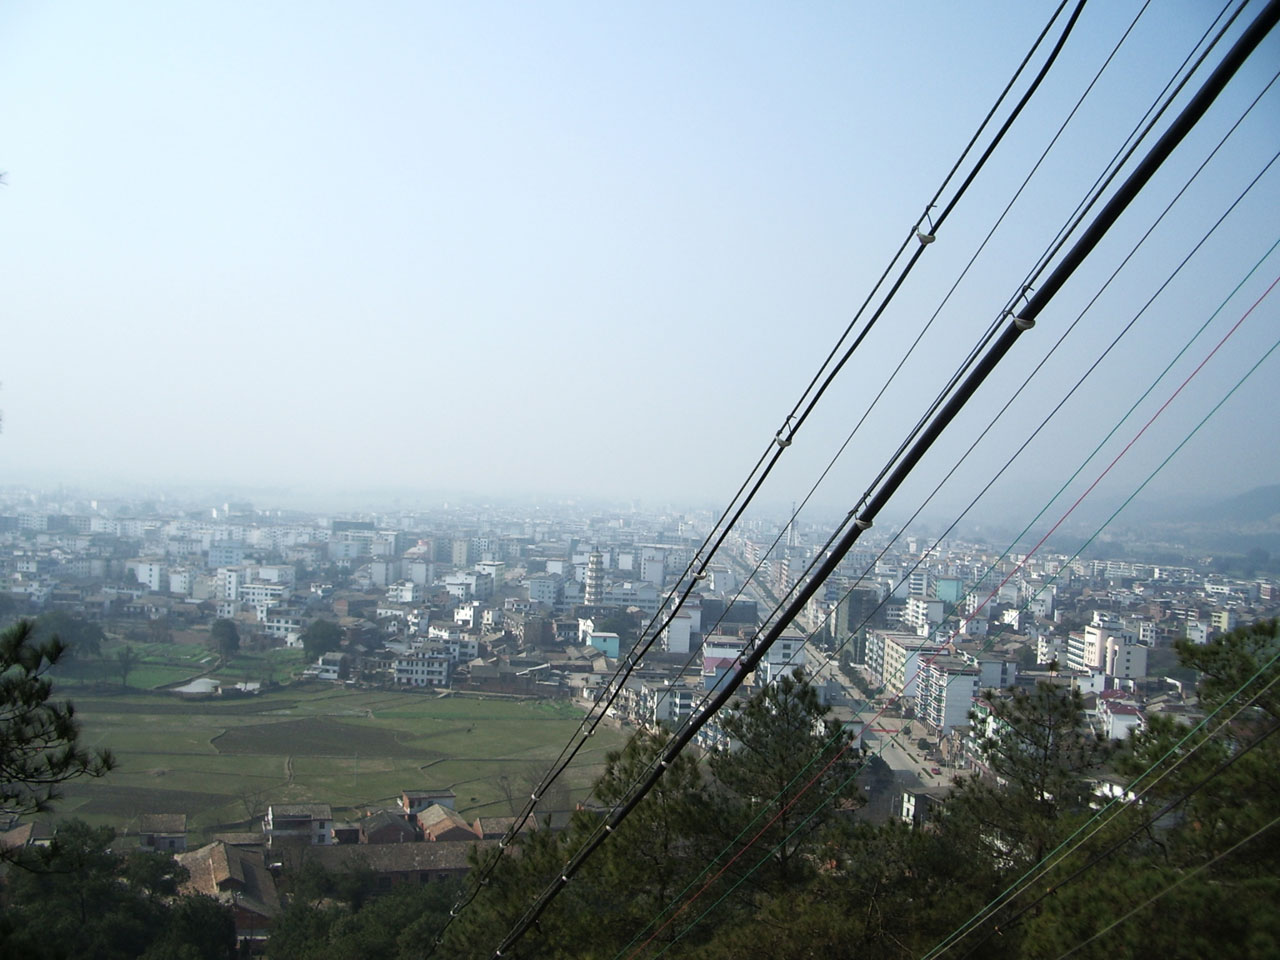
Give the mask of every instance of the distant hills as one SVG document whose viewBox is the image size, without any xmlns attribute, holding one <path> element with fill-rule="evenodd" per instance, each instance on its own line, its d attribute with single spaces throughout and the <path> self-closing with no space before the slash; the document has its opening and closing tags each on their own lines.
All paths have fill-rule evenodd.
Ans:
<svg viewBox="0 0 1280 960">
<path fill-rule="evenodd" d="M 1280 483 L 1256 488 L 1215 503 L 1191 515 L 1180 518 L 1189 521 L 1252 525 L 1261 524 L 1280 528 Z"/>
<path fill-rule="evenodd" d="M 1244 555 L 1259 548 L 1273 555 L 1280 555 L 1280 483 L 1255 488 L 1220 500 L 1186 504 L 1175 510 L 1166 511 L 1163 517 L 1148 515 L 1142 519 L 1144 538 L 1181 543 L 1189 548 L 1216 554 Z"/>
</svg>

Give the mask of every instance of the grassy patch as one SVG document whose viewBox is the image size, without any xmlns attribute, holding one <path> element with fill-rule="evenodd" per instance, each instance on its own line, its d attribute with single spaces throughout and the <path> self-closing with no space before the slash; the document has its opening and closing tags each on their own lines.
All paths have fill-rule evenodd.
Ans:
<svg viewBox="0 0 1280 960">
<path fill-rule="evenodd" d="M 404 745 L 397 732 L 375 727 L 364 727 L 324 717 L 235 726 L 214 739 L 213 744 L 220 754 L 241 754 L 343 757 L 361 753 L 371 756 L 398 755 L 430 757 L 428 753 Z"/>
<path fill-rule="evenodd" d="M 141 812 L 186 812 L 196 839 L 248 819 L 250 808 L 264 813 L 266 803 L 309 801 L 330 803 L 341 817 L 360 807 L 387 802 L 409 787 L 452 787 L 458 794 L 458 808 L 465 816 L 505 814 L 514 797 L 521 801 L 580 723 L 581 712 L 569 703 L 445 697 L 383 689 L 349 689 L 329 684 L 296 684 L 252 697 L 185 700 L 171 694 L 121 690 L 116 686 L 82 693 L 59 689 L 75 701 L 85 743 L 114 750 L 120 766 L 101 781 L 76 781 L 55 813 L 126 828 L 123 818 Z M 620 733 L 603 726 L 563 779 L 568 798 L 581 800 L 591 779 L 599 773 L 604 751 L 621 745 Z"/>
</svg>

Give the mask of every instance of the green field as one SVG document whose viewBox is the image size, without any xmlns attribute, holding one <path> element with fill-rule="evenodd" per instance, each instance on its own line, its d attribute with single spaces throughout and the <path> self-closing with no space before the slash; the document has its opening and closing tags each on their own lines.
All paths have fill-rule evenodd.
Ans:
<svg viewBox="0 0 1280 960">
<path fill-rule="evenodd" d="M 317 683 L 292 685 L 250 697 L 189 700 L 167 692 L 136 690 L 132 673 L 128 689 L 83 677 L 56 691 L 74 700 L 85 744 L 112 749 L 119 766 L 102 780 L 70 782 L 53 812 L 132 833 L 142 813 L 186 813 L 193 834 L 255 828 L 267 804 L 275 802 L 328 802 L 340 819 L 366 806 L 388 805 L 405 788 L 453 788 L 463 815 L 511 815 L 580 724 L 582 712 L 566 702 L 529 701 L 382 690 L 355 690 Z M 589 782 L 599 773 L 604 753 L 621 745 L 623 734 L 603 726 L 564 777 L 567 789 L 547 797 L 554 808 L 566 808 L 586 795 Z M 230 672 L 213 674 L 234 680 L 234 663 Z"/>
<path fill-rule="evenodd" d="M 95 691 L 125 688 L 133 690 L 156 690 L 180 684 L 196 677 L 208 676 L 230 685 L 242 682 L 284 682 L 299 674 L 307 663 L 303 650 L 279 648 L 257 651 L 243 650 L 224 664 L 202 644 L 159 643 L 111 640 L 103 645 L 102 656 L 60 664 L 55 675 L 68 691 L 77 692 L 87 689 Z M 122 677 L 116 656 L 127 644 L 137 656 L 139 661 L 126 677 Z"/>
</svg>

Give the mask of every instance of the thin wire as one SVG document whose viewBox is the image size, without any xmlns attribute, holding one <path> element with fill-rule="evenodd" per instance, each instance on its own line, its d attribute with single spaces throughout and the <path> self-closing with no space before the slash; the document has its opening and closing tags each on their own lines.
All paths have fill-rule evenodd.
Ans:
<svg viewBox="0 0 1280 960">
<path fill-rule="evenodd" d="M 1278 341 L 1249 369 L 1232 388 L 1209 412 L 1178 445 L 1144 481 L 1139 486 L 1121 505 L 1116 511 L 1111 514 L 1107 519 L 1094 533 L 1084 545 L 1076 552 L 1076 556 L 1100 533 L 1124 508 L 1130 502 L 1140 493 L 1156 474 L 1158 474 L 1182 448 L 1199 430 L 1206 423 L 1209 418 L 1213 416 L 1216 412 L 1257 369 L 1280 345 L 1280 341 Z M 714 902 L 696 918 L 676 937 L 671 941 L 668 942 L 668 946 L 672 943 L 684 936 L 687 932 L 695 926 L 706 916 L 713 910 L 728 896 L 739 886 L 748 879 L 755 870 L 759 868 L 763 863 L 767 862 L 768 858 L 772 855 L 772 851 L 769 851 L 764 858 L 758 861 L 754 867 L 750 870 Z M 713 882 L 721 876 L 732 862 L 738 858 L 745 849 L 751 848 L 749 843 L 747 848 L 746 848 L 738 854 L 723 868 L 706 884 L 699 891 L 695 896 L 670 918 L 667 923 L 652 936 L 641 945 L 640 950 L 655 938 L 654 937 L 682 912 L 687 907 L 697 900 L 699 894 L 709 886 Z M 796 828 L 797 831 L 803 827 L 805 822 L 821 810 L 823 805 L 830 802 L 830 800 L 839 794 L 840 790 L 852 780 L 860 770 L 855 770 L 853 774 L 834 790 L 824 799 L 824 803 L 817 808 L 815 810 L 809 817 Z M 814 777 L 805 788 L 806 790 L 816 781 L 819 776 L 839 758 L 840 754 L 837 754 L 832 760 L 828 762 L 827 766 Z M 926 957 L 938 956 L 940 952 L 936 946 Z M 1154 768 L 1154 765 L 1146 771 L 1133 782 L 1137 782 Z M 769 825 L 767 823 L 765 828 L 758 832 L 752 842 L 759 837 L 772 822 L 771 820 Z M 660 956 L 665 953 L 666 947 L 665 947 L 655 956 Z M 790 802 L 794 803 L 804 791 L 802 789 L 801 794 L 799 794 Z M 639 950 L 638 950 L 629 956 L 634 957 L 638 954 Z M 1051 856 L 1058 851 L 1054 850 L 1047 856 Z M 1072 511 L 1078 503 L 1079 501 L 1071 507 Z M 790 834 L 788 838 L 784 838 L 784 842 L 792 836 Z M 1034 548 L 1032 552 L 1033 554 L 1035 552 Z M 1189 732 L 1188 739 L 1191 735 Z M 1065 845 L 1068 841 L 1064 841 Z M 1060 847 L 1056 849 L 1062 849 L 1060 845 Z M 795 831 L 794 830 L 792 834 L 793 836 Z M 1252 678 L 1251 680 L 1247 682 L 1252 682 Z M 1184 743 L 1186 738 L 1184 738 Z"/>
<path fill-rule="evenodd" d="M 1053 296 L 1172 150 L 1182 139 L 1268 30 L 1276 9 L 1274 4 L 1249 29 L 1152 151 L 1148 154 L 1051 277 L 1047 285 L 1028 306 L 1027 318 L 1010 328 L 918 442 L 870 504 L 857 529 L 845 536 L 825 567 L 823 575 L 839 563 L 862 529 L 866 528 L 939 435 L 952 420 L 1038 312 Z M 595 843 L 569 862 L 557 883 L 549 887 L 501 945 L 511 945 L 528 929 L 599 842 Z M 784 624 L 795 616 L 795 607 L 813 594 L 817 582 L 801 591 L 783 619 L 772 629 L 762 645 L 742 665 L 743 669 L 759 661 Z M 741 667 L 738 676 L 722 691 L 712 707 L 719 708 L 741 681 Z M 643 796 L 643 792 L 632 799 L 616 819 L 620 820 Z M 688 743 L 688 735 L 675 744 L 676 754 Z M 710 717 L 711 707 L 703 721 Z"/>
<path fill-rule="evenodd" d="M 983 919 L 983 915 L 1003 905 L 999 902 L 1006 897 L 1016 896 L 1021 890 L 1011 893 L 1013 887 L 1025 880 L 1046 861 L 1060 851 L 1094 820 L 1090 820 L 1062 842 L 1058 847 L 1051 851 L 1038 863 L 1034 865 L 1012 885 L 990 903 L 978 911 L 968 920 L 927 952 L 921 960 L 929 960 L 940 955 L 969 933 Z M 1208 413 L 1172 452 L 1157 467 L 1130 497 L 1126 499 L 1104 524 L 1109 523 L 1163 468 L 1235 392 L 1280 345 L 1280 339 L 1254 363 L 1250 369 Z M 1154 764 L 1137 777 L 1130 785 L 1129 790 L 1154 769 Z M 1176 749 L 1196 732 L 1209 718 L 1191 730 L 1183 740 L 1172 749 Z M 1077 552 L 1076 557 L 1095 538 L 1102 528 L 1101 526 Z M 1093 819 L 1102 816 L 1108 807 L 1104 807 Z M 1246 683 L 1251 683 L 1256 675 Z"/>
<path fill-rule="evenodd" d="M 1280 820 L 1279 815 L 1260 828 L 1203 864 L 1182 875 L 1176 880 L 1111 923 L 1104 927 L 1059 956 L 1056 960 L 1063 960 L 1094 940 L 1108 933 L 1117 926 L 1156 901 L 1184 882 L 1204 871 L 1276 825 Z"/>
<path fill-rule="evenodd" d="M 1032 525 L 1039 519 L 1048 508 L 1049 504 L 1051 504 L 1074 479 L 1083 470 L 1085 465 L 1092 460 L 1097 453 L 1116 431 L 1119 427 L 1133 412 L 1136 408 L 1141 402 L 1151 391 L 1159 382 L 1165 375 L 1177 360 L 1177 359 L 1181 357 L 1190 346 L 1200 335 L 1207 326 L 1212 320 L 1213 318 L 1217 316 L 1235 294 L 1246 281 L 1255 273 L 1258 268 L 1267 258 L 1277 245 L 1280 245 L 1280 240 L 1277 240 L 1267 252 L 1254 266 L 1246 275 L 1244 279 L 1240 281 L 1232 292 L 1224 299 L 1222 303 L 1210 316 L 1200 328 L 1200 329 L 1195 332 L 1182 349 L 1175 357 L 1155 379 L 1152 383 L 1147 389 L 1139 400 L 1135 402 L 1125 414 L 1117 423 L 1102 441 L 1098 445 L 1094 450 L 1082 463 L 1072 476 L 1072 477 L 1068 479 L 1053 497 L 1051 497 L 1049 501 L 1046 505 L 1037 515 L 1017 537 L 1014 542 L 1016 543 L 1026 531 Z M 1077 382 L 1063 399 L 1045 419 L 1027 439 L 1014 454 L 1005 465 L 997 474 L 978 495 L 961 514 L 948 528 L 942 535 L 939 539 L 939 542 L 946 537 L 949 533 L 960 520 L 977 501 L 995 481 L 999 475 L 1003 473 L 1013 461 L 1026 447 L 1030 442 L 1040 431 L 1045 425 L 1061 407 L 1068 397 L 1073 394 L 1078 387 L 1083 383 L 1085 378 L 1087 378 L 1088 375 L 1097 365 L 1096 361 L 1080 380 Z M 1195 371 L 1191 375 L 1175 392 L 1166 402 L 1165 406 L 1167 407 L 1174 397 L 1176 397 L 1178 392 L 1180 392 L 1189 380 L 1190 378 L 1195 376 L 1195 373 L 1199 371 L 1199 370 L 1218 349 L 1226 339 L 1230 337 L 1254 308 L 1258 305 L 1255 303 L 1253 307 L 1250 307 L 1248 312 L 1243 316 L 1237 322 L 1221 341 L 1212 349 L 1210 353 Z M 1208 238 L 1217 228 L 1221 224 L 1225 218 L 1227 214 L 1225 213 L 1218 220 L 1210 230 L 1195 246 L 1192 251 L 1192 253 L 1187 255 L 1170 276 L 1165 282 L 1160 289 L 1163 290 L 1164 288 L 1180 270 L 1184 267 L 1196 250 L 1198 250 Z M 1032 554 L 1027 554 L 1014 570 L 1014 571 L 1004 578 L 1000 585 L 997 586 L 995 590 L 993 590 L 983 602 L 964 622 L 965 624 L 974 618 L 977 614 L 985 605 L 990 599 L 996 595 L 1000 588 L 1005 583 L 1016 573 L 1031 555 Z M 1236 202 L 1232 204 L 1232 208 L 1239 203 L 1242 198 L 1250 191 L 1257 182 L 1261 174 L 1259 174 L 1249 185 L 1241 195 L 1237 198 Z M 925 502 L 927 504 L 928 500 L 933 498 L 931 497 L 938 492 L 938 488 L 939 490 L 943 483 L 945 483 L 946 477 L 933 492 L 930 496 Z M 1151 301 L 1150 299 L 1137 316 L 1141 316 L 1151 304 L 1152 300 L 1154 300 L 1154 296 Z M 1103 355 L 1109 352 L 1115 345 L 1119 338 L 1118 336 L 1112 343 L 1111 345 L 1106 348 Z M 912 568 L 912 571 L 908 571 L 907 577 L 911 572 L 923 562 L 924 558 L 923 556 L 916 563 Z M 1138 318 L 1136 316 L 1124 329 L 1121 334 L 1123 337 L 1123 332 L 1128 330 L 1132 326 L 1134 321 Z M 995 419 L 999 419 L 999 416 L 1003 414 L 1004 410 L 1007 410 L 1009 404 L 1007 403 L 1004 408 L 997 414 Z M 1034 553 L 1044 541 L 1048 535 L 1046 537 L 1041 539 L 1040 543 L 1038 543 L 1031 553 Z M 1148 421 L 1147 425 L 1142 428 L 1138 435 L 1139 436 L 1145 431 L 1152 421 Z M 1019 392 L 1029 383 L 1030 377 L 1028 377 L 1027 381 L 1024 381 L 1023 385 L 1019 388 Z M 952 638 L 962 629 L 964 624 L 962 623 L 960 627 L 952 634 Z M 988 570 L 988 574 L 1000 561 L 1001 560 L 997 560 Z M 837 648 L 837 652 L 845 646 L 844 642 Z M 989 430 L 994 424 L 995 420 L 993 420 L 991 424 L 988 425 L 987 430 Z M 972 451 L 973 447 L 971 446 L 964 456 L 968 456 L 968 453 Z M 922 504 L 920 508 L 916 511 L 917 516 L 921 508 L 923 510 L 924 504 Z M 955 467 L 952 468 L 952 473 L 959 466 L 958 462 Z M 1075 506 L 1074 504 L 1070 510 L 1068 510 L 1068 515 L 1070 514 L 1071 510 L 1074 510 Z M 1137 437 L 1135 437 L 1133 441 L 1130 442 L 1130 446 L 1136 441 Z M 830 657 L 825 665 L 824 663 L 824 667 L 830 663 Z M 801 770 L 801 774 L 797 774 L 797 778 L 805 772 Z M 982 580 L 985 580 L 987 574 L 984 574 Z M 874 723 L 875 718 L 874 716 L 870 722 Z M 1034 376 L 1035 372 L 1034 370 L 1030 376 Z M 1155 416 L 1160 416 L 1159 415 L 1160 411 L 1159 410 Z M 1007 555 L 1009 551 L 1007 549 L 1004 555 Z M 1269 163 L 1264 170 L 1270 167 Z M 1111 466 L 1114 466 L 1115 461 L 1113 461 Z M 853 587 L 851 587 L 849 592 L 852 592 Z M 1098 481 L 1095 481 L 1094 485 L 1095 487 Z M 906 577 L 905 575 L 902 580 L 905 581 Z M 1081 501 L 1077 500 L 1076 505 Z M 1231 208 L 1229 208 L 1227 213 L 1229 213 Z M 876 715 L 877 717 L 881 714 L 877 713 Z M 775 801 L 780 798 L 775 797 Z M 1058 342 L 1061 343 L 1061 337 Z M 1272 288 L 1275 284 L 1273 281 Z M 963 461 L 964 457 L 962 457 L 961 462 Z M 1123 456 L 1123 452 L 1122 450 L 1121 456 Z M 1059 520 L 1059 524 L 1063 521 Z M 1261 297 L 1258 302 L 1261 302 Z M 1165 409 L 1162 406 L 1161 410 Z M 824 746 L 823 750 L 827 749 Z M 1156 418 L 1154 417 L 1151 419 L 1153 420 Z M 984 436 L 986 432 L 984 429 Z M 1106 469 L 1109 470 L 1110 466 Z M 1105 475 L 1106 471 L 1102 474 Z M 1051 529 L 1050 534 L 1053 532 Z M 975 447 L 977 442 L 975 441 Z M 1079 499 L 1083 499 L 1083 496 Z M 897 538 L 895 535 L 895 541 Z M 883 556 L 883 550 L 881 554 Z M 930 658 L 931 661 L 934 658 Z M 1066 334 L 1062 335 L 1065 337 Z M 1118 461 L 1119 457 L 1116 458 Z M 1015 397 L 1017 395 L 1015 392 Z M 979 436 L 979 441 L 981 438 Z M 1099 481 L 1101 478 L 1099 476 Z M 1087 490 L 1085 496 L 1088 492 Z M 1054 530 L 1057 526 L 1056 524 Z M 888 548 L 886 546 L 886 551 Z M 930 553 L 933 548 L 931 548 Z M 854 586 L 856 587 L 856 582 Z M 846 597 L 848 594 L 846 592 Z M 868 621 L 870 618 L 868 616 Z M 882 709 L 881 713 L 884 711 Z M 788 784 L 788 789 L 790 786 Z M 950 476 L 950 473 L 947 475 Z M 1269 293 L 1270 287 L 1268 291 Z M 1126 446 L 1126 450 L 1128 449 Z M 845 642 L 847 643 L 847 639 Z M 1055 347 L 1056 350 L 1056 344 Z"/>
<path fill-rule="evenodd" d="M 1195 784 L 1174 798 L 1106 849 L 1096 854 L 1064 879 L 1048 886 L 1043 893 L 1024 906 L 971 947 L 963 956 L 970 957 L 995 935 L 1007 931 L 1031 910 L 1067 885 L 1097 866 L 1139 835 L 1147 831 L 1169 813 L 1180 806 L 1280 729 L 1280 724 L 1273 724 L 1244 747 L 1234 752 Z M 1101 830 L 1112 823 L 1124 813 L 1122 808 L 1074 845 L 1060 858 L 1023 889 L 1029 888 Z M 1238 708 L 1235 714 L 1211 733 L 1210 737 L 1227 728 L 1226 723 L 1250 706 L 1280 679 L 1280 673 Z M 1170 772 L 1191 756 L 1210 739 L 1206 738 L 1195 745 L 1174 764 Z M 1146 789 L 1148 790 L 1160 781 L 1161 776 Z"/>
<path fill-rule="evenodd" d="M 1065 7 L 1067 0 L 1063 0 L 1025 57 L 961 154 L 937 190 L 933 199 L 913 228 L 903 246 L 890 262 L 882 277 L 848 326 L 830 355 L 820 368 L 817 374 L 775 436 L 777 449 L 771 444 L 762 455 L 756 466 L 741 487 L 739 493 L 751 483 L 751 478 L 772 452 L 772 458 L 731 520 L 724 528 L 715 544 L 702 560 L 703 572 L 725 538 L 756 494 L 785 449 L 789 446 L 799 428 L 840 370 L 860 344 L 862 340 L 888 304 L 919 257 L 924 247 L 923 243 L 888 294 L 880 307 L 859 336 L 828 375 L 803 412 L 797 419 L 796 414 L 810 390 L 853 327 L 900 255 L 906 244 L 928 215 L 928 211 L 934 206 L 1002 102 L 1061 11 Z M 499 854 L 494 859 L 494 864 L 500 859 L 502 850 L 518 836 L 520 830 L 532 814 L 541 796 L 570 764 L 587 740 L 594 732 L 619 694 L 623 685 L 643 657 L 657 640 L 662 630 L 672 622 L 693 589 L 693 583 L 690 583 L 661 628 L 656 629 L 637 655 L 633 649 L 624 664 L 620 664 L 614 676 L 606 686 L 604 694 L 601 698 L 604 702 L 597 717 L 592 720 L 589 712 L 583 726 L 588 728 L 581 738 L 574 743 L 575 737 L 571 737 L 569 743 L 554 763 L 552 768 L 535 789 L 529 801 L 499 845 Z M 1086 0 L 1078 0 L 1076 9 L 1071 17 L 1063 34 L 1042 69 L 975 166 L 970 172 L 932 229 L 935 233 L 955 205 L 964 194 L 978 172 L 982 167 L 1038 86 L 1049 67 L 1055 60 L 1083 7 Z M 703 544 L 703 548 L 695 556 L 686 570 L 686 575 L 695 567 L 715 531 L 714 527 Z M 668 595 L 641 637 L 653 626 L 670 600 L 672 593 Z M 461 906 L 469 904 L 475 895 L 475 887 L 472 892 L 464 897 L 465 902 Z M 724 515 L 728 515 L 733 505 L 732 500 Z M 483 876 L 486 880 L 492 868 L 488 868 Z M 450 921 L 457 913 L 451 912 Z"/>
<path fill-rule="evenodd" d="M 1222 27 L 1191 70 L 1174 86 L 1174 81 L 1221 16 L 1222 10 L 1176 70 L 1156 99 L 1169 93 L 1162 104 L 1153 103 L 1126 139 L 1129 146 L 1126 152 L 1124 143 L 1112 157 L 1069 219 L 1068 224 L 1064 225 L 999 313 L 991 322 L 986 332 L 950 380 L 944 386 L 862 497 L 855 511 L 864 503 L 914 438 L 939 408 L 963 374 L 989 345 L 1006 317 L 1013 315 L 1017 305 L 1064 247 L 1085 216 L 1099 202 L 1105 191 L 1169 107 L 1208 55 L 1218 44 L 1244 7 L 1245 0 Z M 1110 61 L 1109 57 L 1073 109 L 1073 115 Z M 1136 17 L 1124 35 L 1127 36 L 1137 21 Z M 1065 127 L 1065 123 L 1055 136 L 1055 141 Z M 1145 5 L 1139 12 L 1138 17 L 1146 10 Z M 1138 132 L 1149 116 L 1145 128 Z"/>
<path fill-rule="evenodd" d="M 1204 244 L 1216 231 L 1241 201 L 1245 198 L 1279 156 L 1280 152 L 1253 179 L 1241 192 L 1233 202 L 1193 247 L 1155 292 L 1050 412 L 1039 425 L 1019 447 L 995 476 L 993 477 L 971 502 L 943 533 L 938 542 L 945 538 L 1056 414 L 1096 368 L 1141 317 Z M 1157 224 L 1158 225 L 1176 202 L 1179 200 L 1272 84 L 1269 83 L 1219 141 L 1218 143 L 1152 224 L 1152 225 L 1135 244 L 1121 264 L 1112 274 L 1064 333 L 1058 339 L 1045 357 L 1040 362 L 1031 372 L 1003 407 L 935 488 L 933 491 L 917 509 L 910 520 L 907 521 L 907 526 L 932 499 L 978 444 L 994 426 L 1074 328 L 1084 315 L 1093 305 L 1105 289 L 1151 234 Z M 1130 408 L 1128 412 L 1115 425 L 1094 450 L 1082 463 L 1014 541 L 1015 544 L 1048 508 L 1093 458 L 1110 438 L 1128 418 L 1142 401 L 1155 387 L 1177 361 L 1226 305 L 1245 282 L 1251 277 L 1280 242 L 1280 238 L 1272 246 L 1254 266 L 1236 287 L 1185 344 L 1182 349 L 1155 379 L 1143 394 Z M 924 560 L 936 548 L 936 544 L 911 566 L 910 571 L 899 581 L 899 586 Z M 818 669 L 819 672 L 830 664 L 835 654 L 838 654 L 848 642 L 847 640 L 837 646 L 836 651 Z M 988 569 L 979 582 L 982 582 L 995 566 L 1011 551 L 1013 543 L 998 560 Z M 864 580 L 866 569 L 846 592 L 845 598 Z M 901 531 L 880 551 L 881 558 L 899 537 L 901 535 Z M 832 614 L 829 611 L 817 629 L 820 631 Z M 743 831 L 744 834 L 754 823 L 746 825 Z M 731 842 L 730 846 L 741 838 L 741 834 Z M 991 598 L 990 596 L 983 602 L 983 607 Z M 877 605 L 877 609 L 883 605 L 884 601 Z M 784 668 L 790 665 L 790 658 Z M 796 777 L 803 775 L 803 770 Z M 1276 77 L 1272 79 L 1274 84 Z"/>
</svg>

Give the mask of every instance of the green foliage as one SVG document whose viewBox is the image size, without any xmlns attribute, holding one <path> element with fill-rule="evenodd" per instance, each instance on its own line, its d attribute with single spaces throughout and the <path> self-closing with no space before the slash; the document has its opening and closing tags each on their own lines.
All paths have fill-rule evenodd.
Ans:
<svg viewBox="0 0 1280 960">
<path fill-rule="evenodd" d="M 1062 865 L 995 912 L 946 955 L 992 958 L 1055 956 L 1084 943 L 1076 956 L 1265 957 L 1280 955 L 1280 828 L 1268 828 L 1280 815 L 1280 723 L 1272 683 L 1280 674 L 1272 660 L 1280 650 L 1274 625 L 1266 624 L 1181 653 L 1202 675 L 1205 710 L 1230 703 L 1211 728 L 1178 747 L 1187 729 L 1159 716 L 1118 758 L 1088 733 L 1079 694 L 1050 684 L 989 698 L 981 750 L 990 776 L 962 779 L 930 829 L 914 830 L 895 820 L 877 826 L 831 814 L 851 771 L 837 760 L 827 774 L 829 724 L 802 676 L 789 677 L 741 706 L 722 722 L 742 748 L 712 756 L 703 772 L 684 756 L 567 885 L 519 944 L 521 957 L 624 957 L 652 936 L 640 955 L 722 960 L 833 957 L 885 960 L 924 955 L 1004 892 L 1023 885 L 1030 866 L 1065 855 Z M 581 812 L 565 833 L 527 836 L 452 927 L 441 955 L 486 958 L 599 825 L 599 816 Z M 664 737 L 639 732 L 624 750 L 610 754 L 594 796 L 605 807 L 623 801 L 661 753 Z M 1158 761 L 1163 776 L 1142 802 L 1111 807 L 1116 816 L 1075 834 L 1096 812 L 1095 779 L 1110 760 L 1129 776 Z M 725 837 L 762 813 L 730 850 L 735 855 L 756 832 L 761 836 L 737 863 L 717 858 Z M 1136 907 L 1140 912 L 1092 942 L 1086 940 Z M 692 892 L 704 887 L 696 906 L 684 912 Z M 762 827 L 775 815 L 787 825 Z"/>
<path fill-rule="evenodd" d="M 817 693 L 799 669 L 781 678 L 729 713 L 720 724 L 738 748 L 710 756 L 709 769 L 723 791 L 731 811 L 726 821 L 745 831 L 742 842 L 752 842 L 759 852 L 770 851 L 768 864 L 754 874 L 750 882 L 757 887 L 789 883 L 813 867 L 811 852 L 823 826 L 834 821 L 841 806 L 861 798 L 852 780 L 857 763 L 848 748 L 851 736 L 828 718 L 829 708 L 820 703 Z"/>
<path fill-rule="evenodd" d="M 996 871 L 971 857 L 972 850 L 962 839 L 944 831 L 916 831 L 892 819 L 880 826 L 859 822 L 829 843 L 826 868 L 781 895 L 762 901 L 757 909 L 729 924 L 717 919 L 714 935 L 687 955 L 706 960 L 837 957 L 855 956 L 860 960 L 891 960 L 922 955 L 995 892 Z M 1000 944 L 981 955 L 994 958 L 1018 955 Z"/>
<path fill-rule="evenodd" d="M 224 663 L 230 660 L 240 648 L 240 637 L 234 620 L 218 619 L 213 624 L 210 631 L 210 643 Z"/>
<path fill-rule="evenodd" d="M 72 703 L 51 701 L 52 683 L 47 674 L 67 650 L 56 635 L 38 642 L 31 621 L 20 621 L 0 634 L 0 815 L 18 815 L 44 811 L 59 795 L 59 785 L 81 776 L 99 777 L 109 771 L 115 763 L 109 751 L 91 752 L 79 744 L 80 731 Z"/>
<path fill-rule="evenodd" d="M 325 654 L 338 649 L 343 639 L 343 631 L 337 624 L 330 620 L 317 619 L 307 626 L 302 635 L 302 639 L 307 658 L 313 661 Z"/>
<path fill-rule="evenodd" d="M 456 882 L 439 882 L 422 885 L 400 884 L 386 892 L 349 901 L 323 899 L 315 900 L 296 894 L 273 925 L 267 949 L 268 958 L 307 958 L 311 960 L 345 960 L 350 957 L 365 960 L 419 960 L 433 943 L 436 931 L 442 927 L 461 889 Z M 355 882 L 341 875 L 330 875 L 325 882 L 341 887 Z M 313 886 L 322 872 L 311 870 L 309 883 Z M 296 884 L 301 877 L 295 876 L 290 879 Z"/>
<path fill-rule="evenodd" d="M 234 925 L 228 908 L 206 898 L 176 897 L 177 886 L 187 874 L 170 856 L 137 852 L 126 857 L 111 851 L 115 831 L 105 827 L 93 828 L 76 819 L 62 823 L 50 848 L 29 850 L 9 874 L 5 927 L 0 933 L 0 954 L 42 960 L 80 959 L 111 960 L 145 956 L 153 960 L 217 960 L 234 956 Z"/>
<path fill-rule="evenodd" d="M 992 777 L 967 777 L 959 781 L 946 810 L 961 828 L 972 830 L 988 846 L 988 855 L 997 862 L 1036 863 L 1056 844 L 1064 822 L 1087 812 L 1094 795 L 1090 777 L 1098 772 L 1107 758 L 1108 747 L 1091 735 L 1084 721 L 1083 699 L 1078 691 L 1042 681 L 1031 691 L 1017 690 L 1004 697 L 988 696 L 989 713 L 973 712 L 970 721 L 985 730 L 979 748 Z"/>
<path fill-rule="evenodd" d="M 233 914 L 225 905 L 207 896 L 194 894 L 180 897 L 171 903 L 165 926 L 143 955 L 141 960 L 228 960 L 237 956 L 235 923 Z"/>
<path fill-rule="evenodd" d="M 680 754 L 643 800 L 612 835 L 583 873 L 583 885 L 598 885 L 600 889 L 627 890 L 627 897 L 598 898 L 592 910 L 592 940 L 623 946 L 633 933 L 662 911 L 671 898 L 695 881 L 710 858 L 724 845 L 722 806 L 691 756 Z M 595 784 L 594 797 L 604 807 L 612 809 L 625 801 L 636 783 L 648 775 L 666 748 L 669 734 L 638 731 L 622 750 L 608 754 L 605 770 Z M 597 818 L 583 816 L 578 825 L 582 831 L 596 827 Z M 671 932 L 663 930 L 658 940 L 666 940 Z"/>
<path fill-rule="evenodd" d="M 116 658 L 121 677 L 121 687 L 127 686 L 127 680 L 129 675 L 141 660 L 141 657 L 131 645 L 127 645 L 116 651 Z"/>
<path fill-rule="evenodd" d="M 67 655 L 79 659 L 100 656 L 102 643 L 107 639 L 99 623 L 74 616 L 63 611 L 49 611 L 38 616 L 33 623 L 33 640 L 38 643 L 46 643 L 55 638 L 60 641 Z"/>
</svg>

